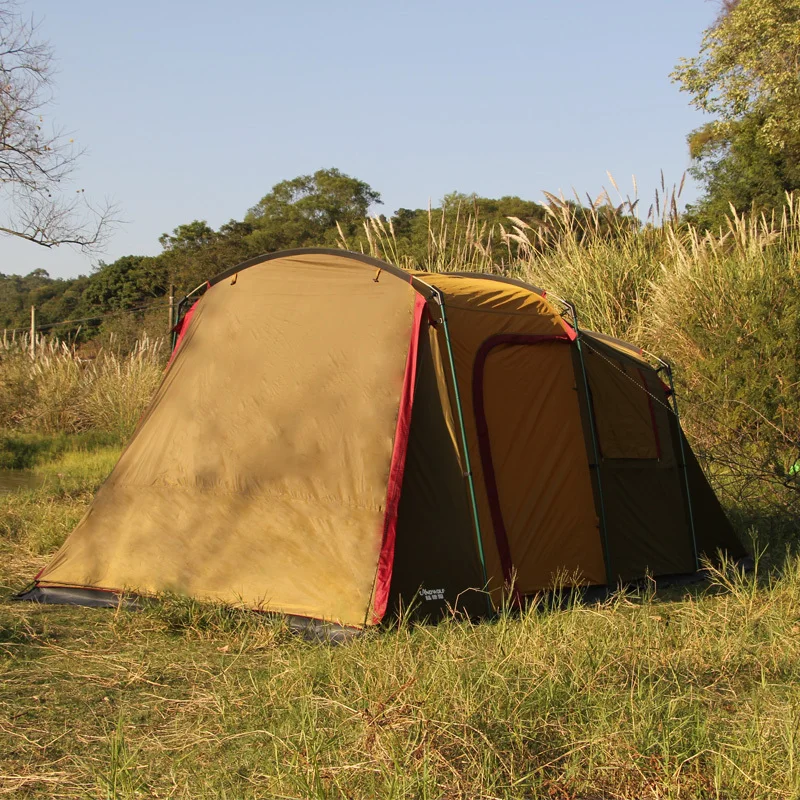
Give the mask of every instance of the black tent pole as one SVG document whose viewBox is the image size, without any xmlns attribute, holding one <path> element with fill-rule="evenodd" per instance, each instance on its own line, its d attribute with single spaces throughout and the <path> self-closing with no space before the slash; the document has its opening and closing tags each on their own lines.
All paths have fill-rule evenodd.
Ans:
<svg viewBox="0 0 800 800">
<path fill-rule="evenodd" d="M 697 544 L 691 493 L 684 443 L 684 437 L 679 414 L 674 382 L 672 367 L 668 362 L 659 359 L 665 367 L 669 381 L 670 389 L 671 402 L 676 419 L 681 461 L 681 467 L 683 471 L 686 491 L 687 505 L 695 566 L 696 571 L 700 571 L 700 564 Z"/>
<path fill-rule="evenodd" d="M 583 385 L 593 451 L 593 465 L 597 483 L 599 511 L 600 533 L 603 546 L 607 584 L 610 590 L 613 584 L 607 528 L 605 505 L 603 493 L 600 460 L 600 454 L 594 417 L 594 413 L 585 362 L 576 308 L 574 304 L 568 301 L 563 301 L 571 311 L 576 338 L 575 342 L 579 358 L 583 381 Z"/>
</svg>

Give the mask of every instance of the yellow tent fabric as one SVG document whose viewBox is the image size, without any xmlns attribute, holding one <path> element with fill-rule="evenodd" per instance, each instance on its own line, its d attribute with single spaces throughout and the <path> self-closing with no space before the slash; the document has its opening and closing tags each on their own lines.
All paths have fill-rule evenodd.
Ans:
<svg viewBox="0 0 800 800">
<path fill-rule="evenodd" d="M 490 451 L 482 462 L 484 469 L 491 463 L 516 590 L 525 595 L 549 588 L 560 581 L 572 585 L 584 583 L 601 584 L 606 580 L 598 517 L 595 508 L 578 403 L 576 381 L 568 342 L 561 340 L 533 342 L 497 345 L 488 355 L 482 388 Z"/>
<path fill-rule="evenodd" d="M 544 297 L 530 288 L 477 276 L 419 273 L 414 274 L 443 292 L 463 410 L 489 582 L 495 601 L 499 602 L 508 577 L 495 534 L 497 525 L 492 515 L 492 500 L 487 489 L 486 460 L 482 458 L 476 421 L 475 390 L 485 393 L 490 416 L 489 436 L 492 453 L 503 458 L 497 479 L 503 504 L 515 506 L 509 513 L 516 518 L 507 534 L 518 588 L 525 591 L 551 586 L 554 574 L 568 575 L 579 583 L 605 583 L 605 574 L 599 524 L 592 497 L 584 439 L 577 402 L 569 348 L 552 347 L 536 352 L 538 346 L 504 345 L 490 359 L 490 371 L 480 387 L 473 386 L 475 362 L 481 347 L 491 338 L 514 335 L 533 337 L 569 337 L 569 331 L 556 308 Z M 543 491 L 547 512 L 539 502 L 533 518 L 525 519 L 525 497 L 535 485 Z M 566 450 L 564 464 L 568 468 L 561 481 L 546 480 L 560 470 L 556 460 L 550 457 L 557 439 Z M 550 389 L 558 393 L 548 398 L 540 386 L 539 369 L 552 373 Z M 545 458 L 542 470 L 523 467 L 523 460 L 532 465 Z M 544 552 L 561 552 L 561 557 L 540 559 Z M 519 362 L 504 371 L 499 365 L 503 361 Z M 527 544 L 535 530 L 535 545 Z M 560 518 L 558 508 L 572 519 Z M 538 396 L 539 406 L 528 403 Z M 518 366 L 525 378 L 514 372 Z M 564 394 L 570 406 L 563 406 Z"/>
<path fill-rule="evenodd" d="M 187 335 L 136 435 L 78 527 L 39 578 L 41 583 L 152 593 L 172 592 L 249 607 L 363 625 L 368 615 L 380 547 L 393 437 L 410 338 L 415 293 L 410 285 L 389 277 L 375 282 L 373 269 L 343 256 L 296 256 L 241 271 L 236 280 L 216 283 L 199 302 Z"/>
</svg>

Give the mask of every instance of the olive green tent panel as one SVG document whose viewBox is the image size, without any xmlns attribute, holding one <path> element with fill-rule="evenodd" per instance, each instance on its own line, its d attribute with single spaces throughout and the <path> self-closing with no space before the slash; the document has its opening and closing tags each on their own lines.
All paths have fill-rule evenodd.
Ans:
<svg viewBox="0 0 800 800">
<path fill-rule="evenodd" d="M 487 611 L 487 597 L 482 590 L 484 581 L 473 533 L 469 500 L 458 451 L 445 411 L 449 404 L 437 380 L 436 360 L 437 356 L 435 331 L 431 327 L 429 336 L 421 336 L 414 402 L 403 487 L 399 508 L 389 608 L 396 612 L 411 613 L 416 617 L 435 617 L 453 610 L 479 615 Z"/>
<path fill-rule="evenodd" d="M 599 466 L 606 518 L 610 574 L 614 581 L 630 581 L 649 573 L 657 575 L 692 573 L 696 567 L 692 527 L 685 499 L 685 480 L 670 433 L 670 419 L 673 415 L 665 391 L 654 369 L 635 354 L 588 335 L 584 341 L 585 360 L 598 441 Z"/>
</svg>

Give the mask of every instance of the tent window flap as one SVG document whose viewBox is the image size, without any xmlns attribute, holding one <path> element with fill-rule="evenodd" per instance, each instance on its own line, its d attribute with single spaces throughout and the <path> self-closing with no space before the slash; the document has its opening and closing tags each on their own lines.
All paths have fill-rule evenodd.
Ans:
<svg viewBox="0 0 800 800">
<path fill-rule="evenodd" d="M 661 451 L 652 397 L 641 370 L 634 366 L 588 349 L 587 368 L 601 458 L 606 459 L 660 459 Z M 614 368 L 610 368 L 604 361 L 611 361 Z"/>
</svg>

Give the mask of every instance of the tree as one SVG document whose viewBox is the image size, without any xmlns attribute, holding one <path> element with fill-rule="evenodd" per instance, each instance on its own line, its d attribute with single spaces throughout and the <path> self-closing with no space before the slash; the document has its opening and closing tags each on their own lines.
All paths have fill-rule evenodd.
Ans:
<svg viewBox="0 0 800 800">
<path fill-rule="evenodd" d="M 344 174 L 336 168 L 318 170 L 312 175 L 305 175 L 279 183 L 248 212 L 245 221 L 253 226 L 253 232 L 249 238 L 253 249 L 259 252 L 268 252 L 293 247 L 328 244 L 333 245 L 337 242 L 337 223 L 348 237 L 357 232 L 372 205 L 381 203 L 380 194 L 364 182 Z"/>
<path fill-rule="evenodd" d="M 786 192 L 800 190 L 800 160 L 792 147 L 772 152 L 759 135 L 763 119 L 754 114 L 744 118 L 724 136 L 716 134 L 711 126 L 698 129 L 688 137 L 693 164 L 689 171 L 706 188 L 699 204 L 687 206 L 687 218 L 704 229 L 724 227 L 732 205 L 738 211 L 767 213 L 786 204 Z"/>
<path fill-rule="evenodd" d="M 252 226 L 248 223 L 231 220 L 215 231 L 204 221 L 196 220 L 190 223 L 178 226 L 171 234 L 163 234 L 159 240 L 165 251 L 155 260 L 164 274 L 167 284 L 172 283 L 182 291 L 188 291 L 219 272 L 256 254 L 246 239 L 252 232 Z"/>
<path fill-rule="evenodd" d="M 755 113 L 764 120 L 758 135 L 772 152 L 800 143 L 800 0 L 740 0 L 725 3 L 720 17 L 704 34 L 699 55 L 690 59 L 682 59 L 672 75 L 683 90 L 691 93 L 694 107 L 720 117 L 714 125 L 716 133 L 734 135 L 737 122 Z"/>
<path fill-rule="evenodd" d="M 784 204 L 786 192 L 800 188 L 800 0 L 723 0 L 719 17 L 704 34 L 700 52 L 695 58 L 681 60 L 672 75 L 682 90 L 691 94 L 694 106 L 718 118 L 689 134 L 690 153 L 693 163 L 690 171 L 704 186 L 705 192 L 699 203 L 689 209 L 689 217 L 704 227 L 721 226 L 732 205 L 739 211 L 765 212 Z"/>
<path fill-rule="evenodd" d="M 115 215 L 112 206 L 96 210 L 84 200 L 83 189 L 67 196 L 63 187 L 73 171 L 81 152 L 59 131 L 46 129 L 43 114 L 51 99 L 53 67 L 53 54 L 49 44 L 38 39 L 37 26 L 19 13 L 16 0 L 0 0 L 0 233 L 21 238 L 45 247 L 69 244 L 85 249 L 94 248 L 102 242 Z"/>
<path fill-rule="evenodd" d="M 38 324 L 48 324 L 70 318 L 83 316 L 83 295 L 88 279 L 84 277 L 66 280 L 50 278 L 44 269 L 36 269 L 25 276 L 0 274 L 0 328 L 25 328 L 29 325 L 31 305 L 36 305 Z"/>
<path fill-rule="evenodd" d="M 164 250 L 173 252 L 190 251 L 209 245 L 216 236 L 216 232 L 209 226 L 205 220 L 194 220 L 193 222 L 181 225 L 175 228 L 171 234 L 165 233 L 159 237 L 159 242 Z"/>
<path fill-rule="evenodd" d="M 168 287 L 168 281 L 157 267 L 157 258 L 131 255 L 122 257 L 110 264 L 100 263 L 96 271 L 90 278 L 84 292 L 83 298 L 86 305 L 91 308 L 96 308 L 102 311 L 125 310 L 144 305 L 165 294 Z"/>
</svg>

